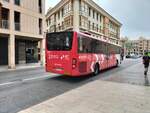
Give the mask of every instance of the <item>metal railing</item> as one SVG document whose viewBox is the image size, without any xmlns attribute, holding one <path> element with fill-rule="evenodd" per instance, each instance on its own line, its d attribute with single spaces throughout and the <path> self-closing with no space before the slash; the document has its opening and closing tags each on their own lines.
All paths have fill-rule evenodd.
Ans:
<svg viewBox="0 0 150 113">
<path fill-rule="evenodd" d="M 95 26 L 91 25 L 88 24 L 88 30 L 90 31 L 94 31 L 98 33 L 104 34 L 104 29 L 101 29 L 101 28 L 94 25 Z"/>
<path fill-rule="evenodd" d="M 20 31 L 20 23 L 15 23 L 15 29 L 16 31 Z"/>
<path fill-rule="evenodd" d="M 0 23 L 0 28 L 7 29 L 9 29 L 9 20 L 2 20 Z"/>
</svg>

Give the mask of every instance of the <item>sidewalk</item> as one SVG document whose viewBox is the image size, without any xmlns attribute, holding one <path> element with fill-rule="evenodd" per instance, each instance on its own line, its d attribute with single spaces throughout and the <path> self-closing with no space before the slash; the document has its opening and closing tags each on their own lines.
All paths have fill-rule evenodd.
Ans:
<svg viewBox="0 0 150 113">
<path fill-rule="evenodd" d="M 48 100 L 44 102 L 27 109 L 23 111 L 18 112 L 21 113 L 150 113 L 150 87 L 132 85 L 126 84 L 109 82 L 98 80 L 93 82 L 92 82 L 81 87 L 73 90 L 64 94 Z"/>
<path fill-rule="evenodd" d="M 22 64 L 16 65 L 16 69 L 8 69 L 8 66 L 0 66 L 0 72 L 14 71 L 15 70 L 27 69 L 39 67 L 42 67 L 40 63 L 33 63 L 29 64 Z"/>
</svg>

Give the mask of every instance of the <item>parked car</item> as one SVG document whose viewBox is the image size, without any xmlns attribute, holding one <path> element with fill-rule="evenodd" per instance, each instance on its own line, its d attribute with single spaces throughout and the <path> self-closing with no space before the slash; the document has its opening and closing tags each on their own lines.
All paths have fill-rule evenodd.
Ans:
<svg viewBox="0 0 150 113">
<path fill-rule="evenodd" d="M 126 58 L 131 58 L 136 59 L 142 57 L 140 55 L 130 54 L 132 55 L 127 55 Z"/>
<path fill-rule="evenodd" d="M 126 55 L 126 58 L 131 58 L 131 56 L 130 55 Z"/>
</svg>

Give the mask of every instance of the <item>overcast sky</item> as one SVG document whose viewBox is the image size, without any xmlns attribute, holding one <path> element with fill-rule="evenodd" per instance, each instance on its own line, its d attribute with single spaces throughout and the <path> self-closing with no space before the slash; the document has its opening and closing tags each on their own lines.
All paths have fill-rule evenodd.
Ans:
<svg viewBox="0 0 150 113">
<path fill-rule="evenodd" d="M 137 39 L 138 37 L 142 36 L 146 37 L 150 39 L 150 0 L 93 0 L 97 3 L 110 14 L 123 24 L 122 28 L 121 29 L 121 36 L 127 36 L 133 39 Z M 48 7 L 52 7 L 56 5 L 60 0 L 46 0 L 46 9 L 48 9 Z"/>
</svg>

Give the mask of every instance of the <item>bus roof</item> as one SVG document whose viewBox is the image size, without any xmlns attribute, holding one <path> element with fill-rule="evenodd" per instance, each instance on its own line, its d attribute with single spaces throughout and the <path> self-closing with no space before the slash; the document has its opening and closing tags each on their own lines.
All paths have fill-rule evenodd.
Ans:
<svg viewBox="0 0 150 113">
<path fill-rule="evenodd" d="M 88 37 L 91 38 L 104 42 L 110 44 L 121 47 L 121 45 L 114 43 L 113 43 L 108 40 L 107 41 L 108 38 L 104 36 L 100 36 L 103 38 L 100 38 L 94 37 L 88 34 L 81 32 L 75 31 L 73 31 L 77 33 Z M 104 39 L 105 37 L 106 39 Z"/>
</svg>

